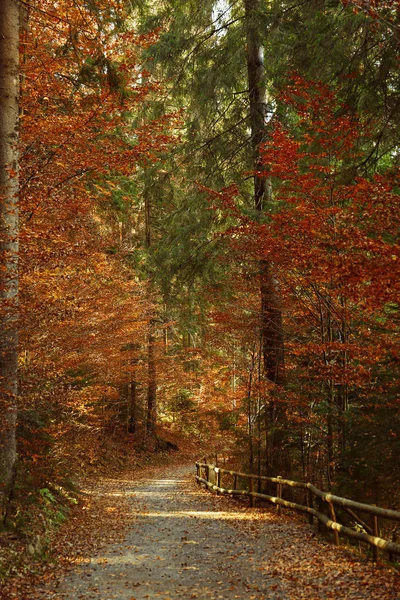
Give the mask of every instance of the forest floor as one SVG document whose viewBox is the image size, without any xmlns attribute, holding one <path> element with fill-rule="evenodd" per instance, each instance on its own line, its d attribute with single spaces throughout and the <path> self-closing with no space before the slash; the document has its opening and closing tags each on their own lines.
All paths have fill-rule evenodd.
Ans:
<svg viewBox="0 0 400 600">
<path fill-rule="evenodd" d="M 60 531 L 58 545 L 62 561 L 50 566 L 25 588 L 18 586 L 7 591 L 9 600 L 88 600 L 197 599 L 300 600 L 338 599 L 365 600 L 400 600 L 400 576 L 383 566 L 375 566 L 363 556 L 344 548 L 337 548 L 319 538 L 310 526 L 294 515 L 286 514 L 279 517 L 274 508 L 250 509 L 249 505 L 219 496 L 215 496 L 196 485 L 194 478 L 194 464 L 177 463 L 178 456 L 174 463 L 146 469 L 133 478 L 126 474 L 116 479 L 106 478 L 88 483 L 84 493 L 85 502 L 70 520 L 66 531 Z"/>
</svg>

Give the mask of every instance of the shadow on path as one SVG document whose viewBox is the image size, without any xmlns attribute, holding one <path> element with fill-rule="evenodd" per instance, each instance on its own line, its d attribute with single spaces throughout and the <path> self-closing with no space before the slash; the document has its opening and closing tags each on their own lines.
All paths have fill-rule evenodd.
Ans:
<svg viewBox="0 0 400 600">
<path fill-rule="evenodd" d="M 314 539 L 314 535 L 307 525 L 285 518 L 278 518 L 273 511 L 257 511 L 251 514 L 226 498 L 212 496 L 195 485 L 193 472 L 187 468 L 174 469 L 170 467 L 162 478 L 135 483 L 124 492 L 130 499 L 132 507 L 132 525 L 123 543 L 109 547 L 107 551 L 87 559 L 86 563 L 71 571 L 57 589 L 47 592 L 46 598 L 70 600 L 111 600 L 174 599 L 178 598 L 270 600 L 295 599 L 320 600 L 329 598 L 355 600 L 398 600 L 392 578 L 386 590 L 372 581 L 372 566 L 365 565 Z M 109 494 L 111 504 L 112 496 L 119 492 Z"/>
</svg>

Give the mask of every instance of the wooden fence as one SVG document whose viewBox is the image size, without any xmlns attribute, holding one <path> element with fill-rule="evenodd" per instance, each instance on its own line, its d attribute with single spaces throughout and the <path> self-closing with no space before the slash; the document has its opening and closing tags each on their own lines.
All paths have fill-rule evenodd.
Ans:
<svg viewBox="0 0 400 600">
<path fill-rule="evenodd" d="M 311 524 L 315 517 L 320 524 L 333 531 L 336 545 L 339 545 L 339 534 L 369 544 L 373 550 L 373 559 L 377 561 L 379 549 L 389 553 L 390 559 L 395 555 L 400 555 L 400 544 L 381 538 L 379 530 L 379 518 L 400 522 L 400 512 L 357 502 L 328 493 L 320 490 L 310 483 L 299 482 L 276 477 L 267 477 L 227 470 L 205 462 L 196 462 L 196 479 L 199 484 L 203 483 L 218 494 L 227 494 L 233 496 L 248 496 L 254 508 L 257 498 L 276 504 L 280 515 L 282 506 L 304 513 L 308 513 Z M 285 487 L 303 489 L 307 506 L 283 499 L 283 491 Z M 357 529 L 342 525 L 338 520 L 335 507 L 339 507 L 349 515 L 357 525 Z M 255 481 L 259 490 L 263 482 L 276 485 L 276 495 L 274 496 L 255 491 Z M 231 487 L 222 487 L 222 475 L 231 477 Z M 371 523 L 369 524 L 361 517 L 355 511 L 371 515 Z M 247 482 L 245 489 L 240 489 L 238 484 L 241 480 Z M 314 499 L 318 507 L 314 508 Z M 325 505 L 327 514 L 323 513 Z"/>
</svg>

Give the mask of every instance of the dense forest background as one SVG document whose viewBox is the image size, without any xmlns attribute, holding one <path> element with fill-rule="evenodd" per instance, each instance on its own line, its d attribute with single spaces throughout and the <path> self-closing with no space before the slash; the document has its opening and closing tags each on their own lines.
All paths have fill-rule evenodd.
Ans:
<svg viewBox="0 0 400 600">
<path fill-rule="evenodd" d="M 49 503 L 49 494 L 64 496 L 74 474 L 108 462 L 107 454 L 166 449 L 186 436 L 208 451 L 232 455 L 243 468 L 267 475 L 280 475 L 308 481 L 359 500 L 400 508 L 399 331 L 399 244 L 400 8 L 398 3 L 330 0 L 145 1 L 61 0 L 20 3 L 8 0 L 1 11 L 14 10 L 14 44 L 14 56 L 6 58 L 4 44 L 0 47 L 1 82 L 10 59 L 19 71 L 20 90 L 13 88 L 19 111 L 19 142 L 1 130 L 2 195 L 1 244 L 2 341 L 0 347 L 1 404 L 0 463 L 2 511 L 12 525 L 21 525 L 20 501 Z M 2 91 L 0 108 L 5 115 L 8 95 Z"/>
</svg>

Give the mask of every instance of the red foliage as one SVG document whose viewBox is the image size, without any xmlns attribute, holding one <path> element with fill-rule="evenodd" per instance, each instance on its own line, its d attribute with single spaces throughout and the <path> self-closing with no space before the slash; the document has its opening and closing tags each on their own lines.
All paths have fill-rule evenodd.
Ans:
<svg viewBox="0 0 400 600">
<path fill-rule="evenodd" d="M 171 134 L 171 127 L 179 121 L 179 114 L 162 116 L 156 121 L 135 127 L 135 116 L 145 100 L 160 92 L 161 86 L 144 71 L 139 58 L 142 49 L 153 42 L 157 34 L 139 36 L 129 29 L 118 31 L 116 24 L 123 15 L 123 5 L 97 1 L 96 8 L 67 0 L 55 4 L 46 0 L 29 10 L 28 30 L 24 32 L 21 47 L 22 76 L 21 181 L 21 366 L 21 417 L 31 409 L 50 418 L 49 429 L 40 428 L 40 435 L 62 436 L 75 426 L 88 438 L 85 422 L 90 422 L 94 436 L 118 411 L 119 387 L 130 380 L 129 359 L 122 349 L 133 342 L 145 348 L 150 307 L 145 291 L 125 263 L 124 247 L 120 243 L 117 218 L 112 209 L 112 199 L 121 179 L 131 180 L 141 165 L 157 161 L 176 139 Z M 34 452 L 30 445 L 25 453 L 28 458 Z M 37 447 L 42 443 L 36 435 Z"/>
<path fill-rule="evenodd" d="M 234 215 L 239 222 L 224 233 L 231 238 L 232 258 L 236 260 L 243 278 L 236 288 L 236 309 L 229 308 L 224 317 L 218 316 L 219 329 L 240 321 L 235 314 L 241 312 L 242 320 L 235 334 L 243 337 L 239 347 L 244 348 L 246 326 L 255 317 L 247 310 L 254 302 L 246 303 L 239 289 L 250 288 L 257 299 L 257 264 L 264 259 L 272 264 L 281 290 L 288 390 L 282 391 L 281 406 L 288 420 L 306 441 L 320 449 L 330 443 L 338 448 L 345 434 L 343 427 L 350 408 L 354 427 L 376 408 L 387 415 L 398 414 L 400 407 L 397 394 L 400 378 L 397 362 L 398 352 L 398 315 L 400 247 L 398 241 L 400 218 L 397 169 L 365 177 L 356 175 L 356 165 L 361 162 L 363 141 L 369 134 L 367 128 L 338 104 L 334 93 L 326 86 L 296 77 L 281 97 L 295 125 L 290 131 L 277 119 L 262 152 L 265 170 L 272 183 L 273 197 L 261 223 L 247 216 L 239 217 L 240 200 L 235 211 L 231 206 L 235 199 L 222 197 L 222 205 L 230 216 Z M 251 358 L 247 348 L 247 372 L 251 372 Z M 323 435 L 326 418 L 330 434 Z M 242 381 L 245 388 L 247 377 L 243 375 Z"/>
</svg>

